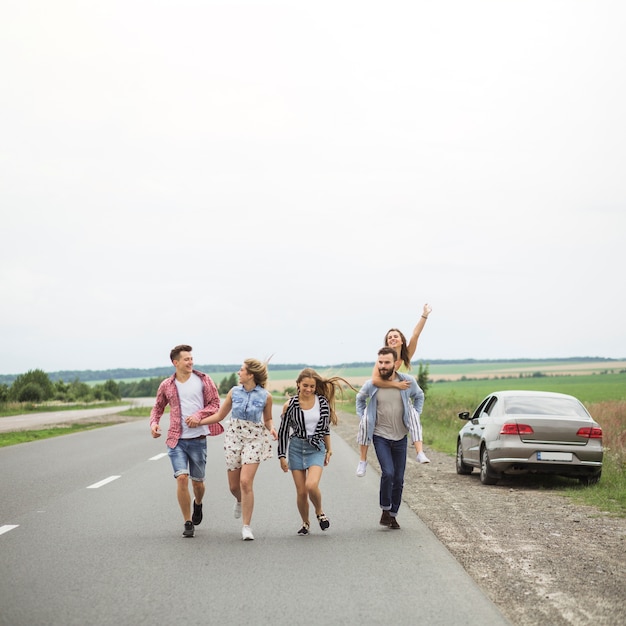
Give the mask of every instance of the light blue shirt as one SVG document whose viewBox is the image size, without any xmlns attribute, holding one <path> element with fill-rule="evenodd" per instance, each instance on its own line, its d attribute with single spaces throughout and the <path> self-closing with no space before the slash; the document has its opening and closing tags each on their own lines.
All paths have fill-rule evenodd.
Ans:
<svg viewBox="0 0 626 626">
<path fill-rule="evenodd" d="M 242 385 L 232 388 L 231 400 L 232 400 L 232 418 L 258 423 L 262 422 L 263 411 L 265 407 L 269 393 L 266 389 L 258 385 L 250 391 L 246 391 Z"/>
<path fill-rule="evenodd" d="M 377 395 L 378 389 L 370 379 L 361 387 L 356 397 L 356 411 L 358 416 L 362 418 L 365 427 L 359 430 L 358 443 L 364 445 L 371 443 L 377 416 Z M 413 376 L 396 372 L 396 376 L 402 380 L 407 380 L 412 384 L 409 388 L 400 392 L 404 407 L 403 422 L 411 434 L 413 441 L 419 441 L 419 416 L 422 412 L 424 401 L 424 394 Z"/>
</svg>

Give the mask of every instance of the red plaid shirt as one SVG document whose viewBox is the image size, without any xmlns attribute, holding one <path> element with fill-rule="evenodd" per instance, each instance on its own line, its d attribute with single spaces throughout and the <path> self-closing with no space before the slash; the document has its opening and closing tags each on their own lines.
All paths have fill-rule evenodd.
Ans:
<svg viewBox="0 0 626 626">
<path fill-rule="evenodd" d="M 157 393 L 156 401 L 150 416 L 150 425 L 158 424 L 164 412 L 166 405 L 170 405 L 170 425 L 167 436 L 166 445 L 171 448 L 175 448 L 182 432 L 182 415 L 179 397 L 175 382 L 176 378 L 175 374 L 160 383 Z M 201 372 L 192 370 L 201 380 L 203 387 L 204 408 L 190 416 L 199 419 L 203 419 L 212 415 L 220 409 L 220 402 L 217 388 L 209 376 Z M 220 423 L 208 425 L 210 437 L 223 433 L 224 429 Z"/>
</svg>

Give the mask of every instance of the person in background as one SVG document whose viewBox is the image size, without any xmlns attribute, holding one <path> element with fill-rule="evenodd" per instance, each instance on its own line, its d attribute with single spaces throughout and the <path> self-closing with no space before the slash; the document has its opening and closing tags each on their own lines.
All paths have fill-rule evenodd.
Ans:
<svg viewBox="0 0 626 626">
<path fill-rule="evenodd" d="M 402 496 L 407 454 L 407 433 L 411 433 L 414 445 L 417 451 L 419 418 L 424 402 L 424 394 L 412 376 L 395 371 L 396 353 L 392 347 L 386 346 L 379 350 L 376 366 L 379 374 L 385 380 L 408 381 L 408 388 L 402 389 L 390 387 L 382 388 L 375 385 L 372 379 L 367 380 L 356 395 L 356 411 L 364 423 L 364 428 L 359 430 L 358 444 L 365 445 L 373 441 L 375 450 L 381 469 L 379 496 L 379 505 L 383 512 L 379 523 L 392 529 L 401 529 L 397 519 Z"/>
<path fill-rule="evenodd" d="M 322 508 L 322 496 L 319 486 L 324 466 L 328 465 L 332 454 L 330 432 L 330 424 L 336 424 L 335 397 L 337 389 L 341 390 L 340 383 L 350 384 L 340 377 L 324 378 L 312 368 L 304 368 L 296 378 L 297 394 L 290 398 L 283 406 L 278 436 L 278 453 L 281 469 L 285 472 L 291 470 L 296 489 L 297 507 L 302 520 L 302 526 L 298 531 L 298 535 L 308 535 L 310 530 L 309 507 L 309 499 L 313 506 L 321 531 L 329 529 L 330 523 Z"/>
<path fill-rule="evenodd" d="M 267 364 L 250 358 L 244 361 L 238 373 L 239 385 L 229 391 L 219 410 L 207 420 L 201 420 L 200 424 L 220 422 L 232 411 L 232 415 L 226 430 L 224 445 L 229 487 L 235 501 L 233 512 L 236 519 L 243 518 L 242 539 L 247 541 L 255 539 L 250 525 L 254 506 L 253 484 L 260 462 L 272 457 L 272 450 L 269 435 L 276 441 L 277 433 L 273 425 L 272 412 L 272 396 L 265 388 L 268 378 Z"/>
<path fill-rule="evenodd" d="M 155 403 L 150 416 L 150 425 L 152 437 L 157 438 L 161 436 L 160 420 L 167 405 L 170 405 L 170 422 L 166 442 L 177 485 L 177 498 L 184 521 L 183 537 L 189 538 L 194 536 L 196 526 L 200 524 L 203 518 L 202 503 L 205 491 L 206 445 L 206 437 L 221 434 L 224 429 L 218 424 L 191 429 L 189 422 L 199 423 L 203 419 L 217 412 L 220 406 L 218 390 L 209 376 L 193 369 L 192 347 L 183 343 L 173 348 L 170 353 L 170 359 L 175 368 L 175 373 L 159 385 Z M 189 477 L 194 495 L 193 514 L 191 512 L 191 497 L 189 491 Z"/>
<path fill-rule="evenodd" d="M 419 337 L 432 310 L 431 306 L 427 302 L 423 308 L 423 312 L 414 329 L 410 340 L 407 344 L 405 336 L 400 330 L 393 328 L 386 333 L 384 345 L 394 348 L 398 356 L 395 366 L 396 371 L 407 373 L 411 370 L 411 361 L 416 350 Z M 406 380 L 398 381 L 385 380 L 381 378 L 375 365 L 372 372 L 372 380 L 374 385 L 381 388 L 407 389 L 410 385 Z M 360 445 L 360 458 L 356 473 L 358 477 L 366 476 L 368 445 Z M 416 460 L 420 463 L 429 463 L 430 461 L 423 451 L 421 421 L 418 432 L 417 451 Z M 364 427 L 361 423 L 359 428 Z"/>
</svg>

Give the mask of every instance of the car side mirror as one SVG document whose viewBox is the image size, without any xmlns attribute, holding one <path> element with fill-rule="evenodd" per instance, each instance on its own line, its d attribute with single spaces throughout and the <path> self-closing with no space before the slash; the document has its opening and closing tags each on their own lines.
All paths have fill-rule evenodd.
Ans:
<svg viewBox="0 0 626 626">
<path fill-rule="evenodd" d="M 467 420 L 466 421 L 470 419 L 470 415 L 468 411 L 458 412 L 458 417 L 463 420 Z"/>
</svg>

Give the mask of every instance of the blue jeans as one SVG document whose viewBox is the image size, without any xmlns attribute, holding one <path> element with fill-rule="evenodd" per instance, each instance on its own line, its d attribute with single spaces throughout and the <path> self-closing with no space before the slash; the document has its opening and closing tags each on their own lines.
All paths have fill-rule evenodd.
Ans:
<svg viewBox="0 0 626 626">
<path fill-rule="evenodd" d="M 396 441 L 373 435 L 373 442 L 375 450 L 381 469 L 381 474 L 379 496 L 381 509 L 389 511 L 391 516 L 395 517 L 398 512 L 401 503 L 407 454 L 407 437 Z"/>
<path fill-rule="evenodd" d="M 180 438 L 175 448 L 169 448 L 168 453 L 174 472 L 174 477 L 184 474 L 189 474 L 192 480 L 203 482 L 205 477 L 205 472 L 207 451 L 206 438 L 186 439 Z"/>
</svg>

